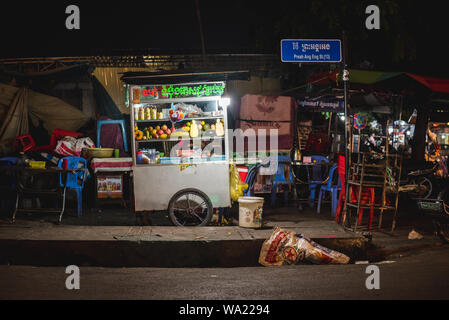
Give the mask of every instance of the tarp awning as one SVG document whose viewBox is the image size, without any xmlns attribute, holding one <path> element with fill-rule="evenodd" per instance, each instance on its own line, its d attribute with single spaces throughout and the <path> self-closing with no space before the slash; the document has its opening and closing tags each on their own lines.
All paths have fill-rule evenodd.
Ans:
<svg viewBox="0 0 449 320">
<path fill-rule="evenodd" d="M 82 111 L 63 101 L 55 97 L 50 96 L 35 92 L 27 88 L 19 88 L 3 84 L 0 84 L 0 151 L 8 152 L 16 136 L 29 133 L 28 120 L 31 120 L 33 126 L 38 127 L 39 121 L 43 121 L 43 126 L 50 136 L 54 129 L 59 128 L 70 131 L 76 131 L 81 127 L 89 120 L 89 116 L 85 115 Z"/>
<path fill-rule="evenodd" d="M 406 75 L 414 79 L 427 87 L 431 90 L 435 92 L 444 93 L 449 93 L 449 79 L 444 79 L 436 78 L 421 76 L 409 73 L 406 73 Z"/>
<path fill-rule="evenodd" d="M 364 84 L 372 84 L 387 80 L 401 75 L 403 73 L 401 72 L 383 72 L 373 71 L 359 70 L 353 69 L 349 71 L 350 73 L 350 82 Z"/>
<path fill-rule="evenodd" d="M 405 72 L 388 72 L 365 70 L 349 69 L 349 83 L 370 85 L 379 83 L 388 80 L 402 80 L 399 78 L 412 79 L 434 92 L 443 93 L 449 93 L 449 79 L 445 79 L 423 76 Z M 322 84 L 326 84 L 330 81 L 336 82 L 339 71 L 338 70 L 331 72 L 323 72 L 315 74 L 307 79 L 307 83 Z"/>
</svg>

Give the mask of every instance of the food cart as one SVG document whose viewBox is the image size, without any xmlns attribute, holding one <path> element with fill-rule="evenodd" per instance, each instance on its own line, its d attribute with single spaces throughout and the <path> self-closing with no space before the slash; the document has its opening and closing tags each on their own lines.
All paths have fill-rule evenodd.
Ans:
<svg viewBox="0 0 449 320">
<path fill-rule="evenodd" d="M 128 86 L 128 96 L 130 108 L 131 133 L 132 140 L 134 206 L 136 212 L 167 210 L 171 221 L 176 225 L 205 225 L 210 222 L 214 208 L 231 207 L 230 185 L 227 106 L 230 100 L 223 97 L 226 85 L 224 81 L 182 82 L 167 81 L 165 84 L 157 83 L 140 84 L 121 78 Z"/>
</svg>

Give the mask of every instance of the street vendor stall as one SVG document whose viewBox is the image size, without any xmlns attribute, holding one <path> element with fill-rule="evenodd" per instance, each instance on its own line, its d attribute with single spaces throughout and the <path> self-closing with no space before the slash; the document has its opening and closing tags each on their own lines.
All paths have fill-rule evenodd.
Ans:
<svg viewBox="0 0 449 320">
<path fill-rule="evenodd" d="M 196 81 L 188 82 L 184 79 L 177 82 L 164 78 L 165 84 L 150 79 L 147 83 L 136 84 L 136 77 L 121 77 L 128 85 L 132 135 L 131 144 L 135 212 L 168 210 L 171 221 L 176 225 L 205 225 L 210 222 L 214 208 L 231 207 L 229 176 L 229 164 L 227 108 L 229 100 L 224 97 L 225 81 Z"/>
</svg>

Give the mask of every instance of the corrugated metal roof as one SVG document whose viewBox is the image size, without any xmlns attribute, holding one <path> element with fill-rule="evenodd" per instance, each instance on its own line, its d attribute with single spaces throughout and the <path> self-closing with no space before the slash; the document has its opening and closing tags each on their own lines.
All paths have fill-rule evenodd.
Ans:
<svg viewBox="0 0 449 320">
<path fill-rule="evenodd" d="M 152 84 L 177 83 L 200 82 L 238 80 L 249 80 L 250 74 L 249 70 L 232 70 L 210 71 L 201 71 L 184 70 L 180 71 L 156 72 L 125 72 L 121 78 L 122 81 L 128 84 Z"/>
</svg>

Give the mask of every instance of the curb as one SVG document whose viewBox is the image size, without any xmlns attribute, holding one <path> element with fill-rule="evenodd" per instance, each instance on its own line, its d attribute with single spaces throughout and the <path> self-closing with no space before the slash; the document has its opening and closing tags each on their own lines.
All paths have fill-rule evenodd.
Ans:
<svg viewBox="0 0 449 320">
<path fill-rule="evenodd" d="M 435 240 L 431 242 L 412 244 L 406 244 L 399 246 L 394 247 L 390 245 L 390 247 L 378 244 L 374 241 L 368 244 L 366 252 L 366 259 L 373 262 L 377 262 L 388 258 L 399 257 L 406 254 L 410 254 L 427 249 L 436 248 L 445 245 L 443 241 Z"/>
<path fill-rule="evenodd" d="M 142 241 L 116 240 L 112 241 L 68 240 L 19 240 L 5 239 L 0 241 L 0 264 L 15 265 L 54 266 L 66 266 L 74 264 L 80 266 L 115 267 L 159 267 L 163 268 L 210 267 L 251 267 L 260 266 L 258 260 L 261 247 L 265 239 L 237 240 L 223 240 L 167 241 Z M 352 238 L 312 238 L 312 240 L 323 246 L 343 253 L 349 256 L 352 262 L 366 257 L 367 245 L 367 240 L 361 236 Z"/>
</svg>

